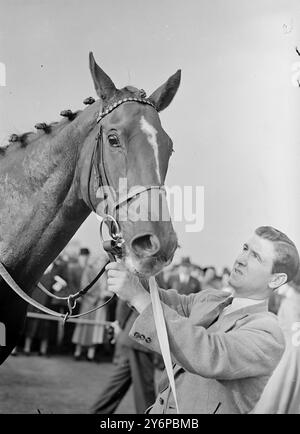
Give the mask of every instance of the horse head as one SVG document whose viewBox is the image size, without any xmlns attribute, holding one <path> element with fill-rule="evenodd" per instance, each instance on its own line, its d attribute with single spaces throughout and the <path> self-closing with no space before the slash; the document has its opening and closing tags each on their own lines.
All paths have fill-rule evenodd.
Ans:
<svg viewBox="0 0 300 434">
<path fill-rule="evenodd" d="M 163 187 L 168 167 L 169 158 L 172 152 L 172 141 L 162 127 L 158 113 L 169 105 L 176 93 L 180 83 L 180 71 L 178 71 L 147 98 L 144 90 L 129 86 L 117 90 L 112 80 L 96 63 L 92 53 L 90 53 L 90 70 L 98 97 L 99 111 L 97 126 L 87 138 L 81 150 L 80 159 L 80 183 L 82 197 L 88 206 L 103 217 L 109 215 L 118 222 L 124 239 L 123 258 L 130 269 L 146 276 L 156 273 L 172 260 L 177 246 L 177 238 L 169 214 L 165 191 Z"/>
</svg>

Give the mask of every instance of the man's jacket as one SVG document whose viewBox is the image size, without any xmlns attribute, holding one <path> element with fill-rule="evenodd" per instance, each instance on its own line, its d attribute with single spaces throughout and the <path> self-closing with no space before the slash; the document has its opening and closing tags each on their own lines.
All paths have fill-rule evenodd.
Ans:
<svg viewBox="0 0 300 434">
<path fill-rule="evenodd" d="M 225 315 L 221 315 L 224 308 L 228 305 L 229 297 L 228 293 L 216 290 L 206 290 L 188 296 L 180 295 L 174 290 L 159 290 L 168 332 L 171 354 L 173 359 L 176 389 L 180 413 L 249 413 L 258 400 L 268 379 L 282 356 L 284 349 L 284 338 L 274 314 L 267 312 L 267 301 L 234 311 Z M 129 335 L 149 349 L 160 352 L 151 303 L 137 318 Z M 159 395 L 150 413 L 176 413 L 175 404 L 165 372 L 159 386 Z"/>
<path fill-rule="evenodd" d="M 116 319 L 118 322 L 121 329 L 117 337 L 118 345 L 140 351 L 146 352 L 150 352 L 150 349 L 144 347 L 144 346 L 130 338 L 129 335 L 130 330 L 138 315 L 138 313 L 125 302 L 120 299 L 118 299 L 117 307 L 116 312 Z"/>
</svg>

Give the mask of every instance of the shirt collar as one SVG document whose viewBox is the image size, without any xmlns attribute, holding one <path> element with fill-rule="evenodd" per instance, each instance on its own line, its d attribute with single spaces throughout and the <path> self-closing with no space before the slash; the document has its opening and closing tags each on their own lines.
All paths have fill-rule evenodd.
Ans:
<svg viewBox="0 0 300 434">
<path fill-rule="evenodd" d="M 254 299 L 242 298 L 236 297 L 235 299 L 234 297 L 232 303 L 223 310 L 223 314 L 226 315 L 233 313 L 233 312 L 246 307 L 258 304 L 265 302 L 265 300 L 258 300 Z"/>
</svg>

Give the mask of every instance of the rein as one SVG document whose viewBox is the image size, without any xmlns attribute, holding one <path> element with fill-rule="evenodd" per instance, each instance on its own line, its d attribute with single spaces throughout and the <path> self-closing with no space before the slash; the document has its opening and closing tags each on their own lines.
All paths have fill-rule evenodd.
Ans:
<svg viewBox="0 0 300 434">
<path fill-rule="evenodd" d="M 113 261 L 122 256 L 123 248 L 125 241 L 121 233 L 119 225 L 116 219 L 116 209 L 144 192 L 155 189 L 164 190 L 164 186 L 149 186 L 137 187 L 117 201 L 114 197 L 112 208 L 110 213 L 108 213 L 108 203 L 100 227 L 100 235 L 103 247 L 108 253 L 110 259 L 107 263 Z M 74 294 L 67 297 L 59 297 L 51 293 L 38 282 L 38 287 L 48 295 L 57 299 L 66 300 L 68 307 L 68 311 L 65 315 L 57 312 L 42 305 L 24 292 L 12 278 L 2 263 L 0 261 L 0 275 L 13 290 L 18 295 L 25 301 L 40 310 L 50 315 L 57 317 L 61 317 L 65 323 L 68 318 L 78 318 L 100 309 L 111 301 L 117 295 L 115 294 L 102 304 L 86 312 L 72 316 L 72 312 L 76 305 L 76 300 L 80 297 L 84 296 L 100 277 L 104 273 L 106 264 L 100 271 L 90 284 L 83 289 Z M 159 344 L 174 397 L 177 414 L 179 410 L 177 399 L 168 336 L 162 308 L 156 283 L 154 277 L 151 277 L 149 281 L 150 287 L 150 292 Z M 91 162 L 88 172 L 86 201 L 92 211 L 96 212 L 90 197 L 92 173 L 94 167 L 97 184 L 97 189 L 93 191 L 96 197 L 101 187 L 110 185 L 106 170 L 105 170 L 103 154 L 103 128 L 101 124 L 99 131 L 96 137 L 96 142 L 93 150 Z M 108 114 L 121 104 L 127 102 L 136 102 L 149 105 L 156 109 L 154 105 L 148 100 L 141 98 L 125 98 L 116 102 L 98 115 L 97 124 Z M 103 224 L 110 222 L 109 228 L 111 240 L 104 241 L 102 232 Z"/>
<path fill-rule="evenodd" d="M 120 244 L 124 241 L 120 239 L 120 233 L 118 232 L 117 236 L 112 233 L 111 235 L 113 239 L 108 241 L 104 241 L 102 233 L 103 224 L 107 219 L 108 216 L 110 220 L 111 218 L 109 215 L 102 220 L 100 228 L 100 236 L 104 247 L 108 252 L 109 258 L 110 258 L 92 281 L 84 288 L 75 293 L 65 297 L 59 297 L 49 291 L 39 282 L 36 286 L 49 296 L 56 299 L 67 301 L 68 312 L 64 314 L 60 313 L 42 305 L 23 291 L 10 275 L 3 264 L 0 261 L 0 275 L 15 293 L 25 301 L 34 307 L 49 315 L 62 318 L 65 324 L 68 318 L 79 318 L 95 311 L 101 308 L 110 302 L 117 294 L 114 294 L 105 302 L 86 312 L 74 315 L 73 316 L 72 312 L 76 305 L 76 300 L 86 294 L 89 290 L 99 279 L 105 271 L 105 268 L 108 263 L 115 260 L 121 253 Z M 113 222 L 116 226 L 117 230 L 120 228 L 118 224 L 113 218 Z"/>
</svg>

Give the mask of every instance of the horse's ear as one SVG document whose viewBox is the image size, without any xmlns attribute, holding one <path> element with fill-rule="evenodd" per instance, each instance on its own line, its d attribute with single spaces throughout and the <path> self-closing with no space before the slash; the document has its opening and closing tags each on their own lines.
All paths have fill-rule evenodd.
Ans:
<svg viewBox="0 0 300 434">
<path fill-rule="evenodd" d="M 100 99 L 104 101 L 109 99 L 115 92 L 117 90 L 113 82 L 110 78 L 97 64 L 95 60 L 92 51 L 89 54 L 89 63 L 90 69 L 94 84 L 96 92 Z"/>
<path fill-rule="evenodd" d="M 154 103 L 158 112 L 163 110 L 170 104 L 174 97 L 177 91 L 180 84 L 181 76 L 181 70 L 178 70 L 175 74 L 170 77 L 166 82 L 155 91 L 151 95 L 148 99 Z"/>
</svg>

